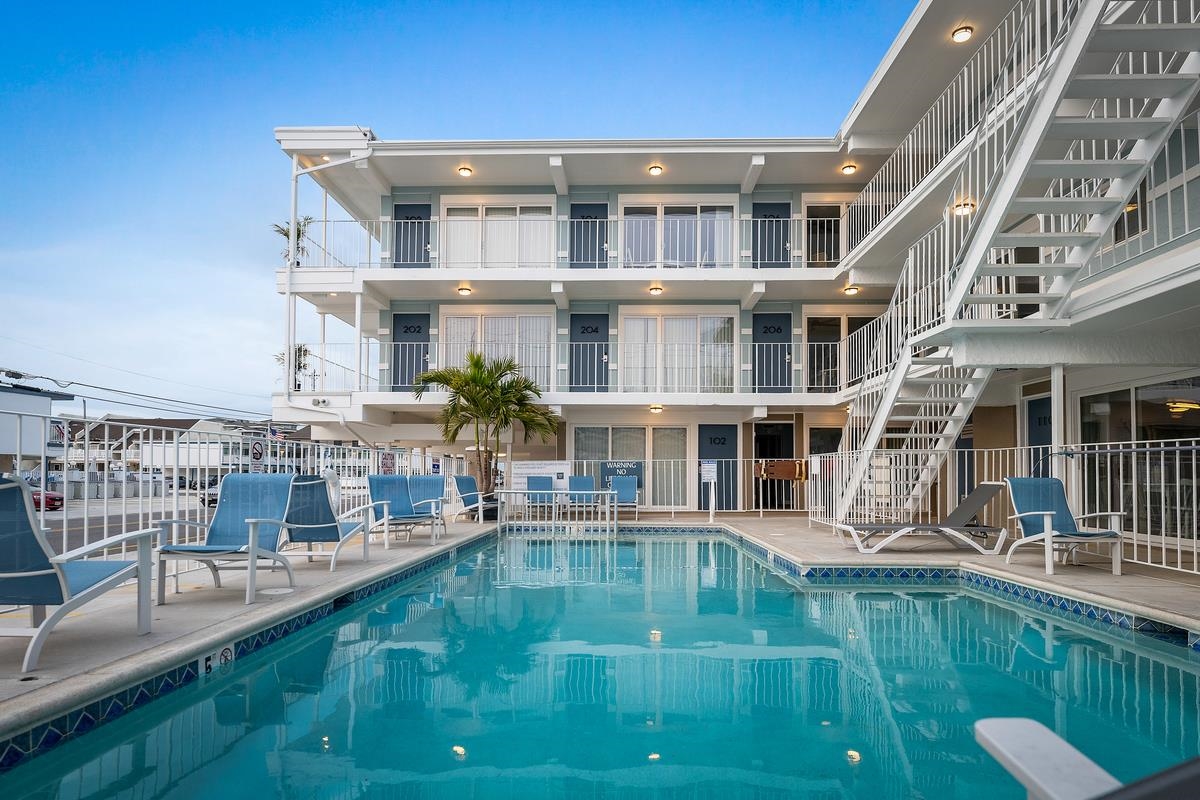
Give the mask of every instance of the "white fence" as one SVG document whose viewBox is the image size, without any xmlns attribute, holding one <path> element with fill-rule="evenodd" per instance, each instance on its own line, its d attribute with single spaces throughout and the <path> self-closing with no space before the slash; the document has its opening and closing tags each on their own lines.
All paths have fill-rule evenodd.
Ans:
<svg viewBox="0 0 1200 800">
<path fill-rule="evenodd" d="M 806 492 L 810 518 L 824 522 L 897 522 L 937 520 L 946 516 L 971 489 L 983 481 L 1002 481 L 1005 477 L 1054 476 L 1063 479 L 1075 514 L 1122 511 L 1127 561 L 1200 574 L 1199 500 L 1196 491 L 1200 462 L 1200 439 L 1183 440 L 1077 444 L 1054 450 L 1047 446 L 994 449 L 916 450 L 877 450 L 869 454 L 869 466 L 860 496 L 851 508 L 838 508 L 838 500 L 855 460 L 864 454 L 853 451 L 810 457 Z M 977 517 L 981 524 L 1014 530 L 1007 492 L 1002 492 Z"/>
<path fill-rule="evenodd" d="M 490 213 L 501 209 L 487 209 L 484 216 L 450 216 L 425 220 L 317 220 L 310 222 L 298 247 L 297 266 L 327 268 L 410 268 L 607 269 L 828 268 L 836 266 L 845 250 L 841 218 L 734 219 L 732 206 L 667 208 L 667 214 L 596 219 L 556 219 L 547 207 L 536 215 L 523 208 L 504 215 Z"/>
<path fill-rule="evenodd" d="M 508 533 L 518 523 L 522 531 L 534 531 L 548 535 L 583 533 L 595 536 L 613 536 L 617 533 L 618 509 L 616 493 L 607 489 L 571 491 L 564 490 L 522 491 L 509 489 L 496 492 L 498 504 L 498 524 L 501 532 Z"/>
</svg>

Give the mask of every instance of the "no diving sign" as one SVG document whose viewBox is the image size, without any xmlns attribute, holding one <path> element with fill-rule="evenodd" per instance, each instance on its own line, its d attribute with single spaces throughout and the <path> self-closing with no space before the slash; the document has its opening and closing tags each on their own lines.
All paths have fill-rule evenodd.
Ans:
<svg viewBox="0 0 1200 800">
<path fill-rule="evenodd" d="M 263 441 L 252 441 L 250 448 L 250 473 L 261 473 L 264 469 L 264 459 L 265 449 Z"/>
</svg>

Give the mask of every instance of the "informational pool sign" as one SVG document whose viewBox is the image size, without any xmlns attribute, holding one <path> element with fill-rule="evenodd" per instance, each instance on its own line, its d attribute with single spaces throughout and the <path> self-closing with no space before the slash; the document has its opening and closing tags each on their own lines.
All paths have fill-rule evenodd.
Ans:
<svg viewBox="0 0 1200 800">
<path fill-rule="evenodd" d="M 380 454 L 380 473 L 383 475 L 391 475 L 395 474 L 395 454 L 391 451 Z"/>
<path fill-rule="evenodd" d="M 548 475 L 553 477 L 553 487 L 557 490 L 568 490 L 568 477 L 571 473 L 571 461 L 515 461 L 509 467 L 506 477 L 508 482 L 506 488 L 518 491 L 525 491 L 527 478 L 532 475 Z"/>
<path fill-rule="evenodd" d="M 265 442 L 258 440 L 254 440 L 250 446 L 250 473 L 261 473 L 264 471 L 265 457 Z"/>
<path fill-rule="evenodd" d="M 644 470 L 643 461 L 606 461 L 600 463 L 600 488 L 608 488 L 611 484 L 611 478 L 615 476 L 633 476 L 637 478 L 637 488 L 644 488 L 644 482 L 643 478 Z"/>
<path fill-rule="evenodd" d="M 431 462 L 430 470 L 432 475 L 441 475 L 441 464 L 440 459 L 434 458 Z"/>
<path fill-rule="evenodd" d="M 700 463 L 700 475 L 702 483 L 715 483 L 717 480 L 717 460 L 702 460 Z"/>
</svg>

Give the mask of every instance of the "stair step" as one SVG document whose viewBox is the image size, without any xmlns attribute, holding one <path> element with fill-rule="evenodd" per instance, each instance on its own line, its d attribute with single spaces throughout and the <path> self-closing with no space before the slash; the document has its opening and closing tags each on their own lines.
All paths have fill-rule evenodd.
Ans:
<svg viewBox="0 0 1200 800">
<path fill-rule="evenodd" d="M 1171 74 L 1126 74 L 1122 75 L 1104 74 L 1082 74 L 1075 77 L 1066 92 L 1065 96 L 1074 99 L 1137 98 L 1165 98 L 1172 97 L 1191 88 L 1196 80 L 1195 76 Z"/>
<path fill-rule="evenodd" d="M 987 264 L 981 265 L 978 271 L 978 276 L 1031 277 L 1051 277 L 1074 274 L 1083 266 L 1077 262 L 1064 262 L 1062 263 L 1023 264 Z"/>
<path fill-rule="evenodd" d="M 1140 171 L 1148 164 L 1145 159 L 1115 159 L 1107 160 L 1085 159 L 1038 159 L 1031 163 L 1027 176 L 1033 178 L 1117 178 L 1130 176 Z"/>
<path fill-rule="evenodd" d="M 1190 52 L 1200 50 L 1200 25 L 1194 24 L 1108 24 L 1097 26 L 1089 45 L 1089 50 L 1093 52 Z"/>
<path fill-rule="evenodd" d="M 954 384 L 973 385 L 985 383 L 983 378 L 969 377 L 939 376 L 923 376 L 921 377 L 906 377 L 904 382 L 916 385 L 935 385 Z"/>
<path fill-rule="evenodd" d="M 1014 213 L 1055 214 L 1078 213 L 1102 213 L 1123 206 L 1125 202 L 1119 198 L 1095 197 L 1017 197 L 1010 203 L 1009 210 Z"/>
<path fill-rule="evenodd" d="M 1144 117 L 1140 118 L 1122 117 L 1100 118 L 1074 117 L 1056 117 L 1047 132 L 1047 137 L 1053 139 L 1144 139 L 1172 124 L 1174 120 L 1168 117 Z"/>
<path fill-rule="evenodd" d="M 953 358 L 949 356 L 915 356 L 911 359 L 911 363 L 916 366 L 928 365 L 947 366 L 953 364 Z"/>
<path fill-rule="evenodd" d="M 991 294 L 968 294 L 962 301 L 967 304 L 1041 304 L 1054 302 L 1062 298 L 1063 293 L 1013 293 Z"/>
<path fill-rule="evenodd" d="M 961 415 L 950 415 L 933 417 L 927 416 L 899 415 L 895 415 L 888 418 L 888 422 L 903 422 L 940 421 L 948 422 L 955 421 L 965 421 L 966 417 Z"/>
<path fill-rule="evenodd" d="M 1088 245 L 1099 239 L 1102 234 L 1090 232 L 1018 232 L 1014 233 L 999 233 L 994 236 L 991 243 L 993 247 L 1067 247 Z"/>
</svg>

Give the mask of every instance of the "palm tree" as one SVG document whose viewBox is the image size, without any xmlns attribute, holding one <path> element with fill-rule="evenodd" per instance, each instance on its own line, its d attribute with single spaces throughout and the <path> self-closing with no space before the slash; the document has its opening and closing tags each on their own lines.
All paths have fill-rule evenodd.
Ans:
<svg viewBox="0 0 1200 800">
<path fill-rule="evenodd" d="M 444 442 L 455 443 L 462 431 L 469 427 L 473 429 L 476 456 L 482 493 L 495 491 L 494 455 L 499 451 L 501 434 L 518 422 L 522 425 L 525 443 L 537 435 L 544 443 L 557 433 L 559 418 L 554 412 L 536 402 L 541 396 L 541 390 L 537 383 L 521 373 L 518 363 L 512 358 L 489 359 L 477 352 L 468 352 L 464 366 L 443 368 L 423 372 L 414 379 L 413 395 L 419 398 L 432 387 L 440 387 L 450 394 L 438 415 Z"/>
<path fill-rule="evenodd" d="M 297 344 L 294 349 L 293 374 L 292 379 L 297 390 L 302 389 L 300 378 L 309 368 L 309 360 L 312 354 L 307 345 L 303 344 Z M 280 366 L 286 366 L 286 351 L 275 354 L 274 358 Z"/>
<path fill-rule="evenodd" d="M 307 254 L 307 249 L 305 242 L 308 228 L 314 221 L 311 216 L 304 216 L 297 219 L 296 224 L 297 235 L 296 240 L 296 249 L 297 267 L 299 264 L 299 258 Z M 291 232 L 289 223 L 273 224 L 272 229 L 288 243 L 282 251 L 282 256 L 286 264 L 290 256 Z"/>
</svg>

